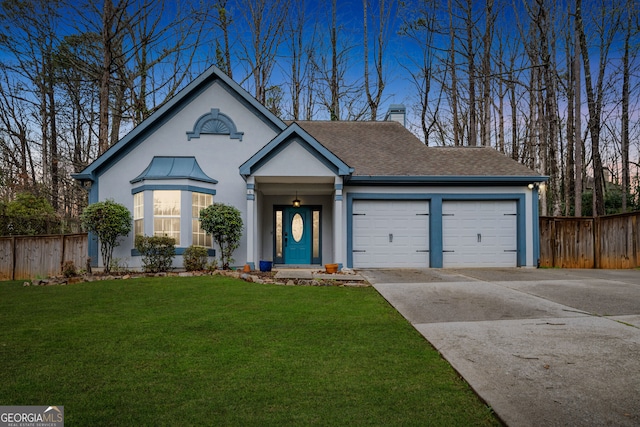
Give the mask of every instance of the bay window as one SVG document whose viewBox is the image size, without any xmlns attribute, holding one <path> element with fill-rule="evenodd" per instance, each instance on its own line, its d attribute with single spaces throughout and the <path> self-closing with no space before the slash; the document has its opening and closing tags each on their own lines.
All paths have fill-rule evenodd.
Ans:
<svg viewBox="0 0 640 427">
<path fill-rule="evenodd" d="M 134 194 L 134 207 L 133 211 L 134 231 L 134 235 L 144 235 L 144 194 L 145 193 L 142 192 Z"/>
<path fill-rule="evenodd" d="M 181 191 L 177 190 L 155 190 L 153 193 L 154 219 L 153 236 L 166 236 L 174 238 L 176 246 L 180 246 L 180 228 L 181 198 Z"/>
<path fill-rule="evenodd" d="M 207 233 L 201 228 L 201 224 L 199 218 L 199 214 L 201 210 L 213 204 L 213 195 L 194 192 L 192 194 L 192 244 L 195 245 L 207 247 L 212 247 L 212 242 L 211 235 Z"/>
</svg>

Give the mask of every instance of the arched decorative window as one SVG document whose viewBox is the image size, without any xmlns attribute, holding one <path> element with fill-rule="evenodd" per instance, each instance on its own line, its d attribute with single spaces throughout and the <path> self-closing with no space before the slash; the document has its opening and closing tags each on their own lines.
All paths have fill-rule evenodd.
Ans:
<svg viewBox="0 0 640 427">
<path fill-rule="evenodd" d="M 194 138 L 198 138 L 203 134 L 225 135 L 229 135 L 231 139 L 238 139 L 242 141 L 243 132 L 238 132 L 235 124 L 226 114 L 220 113 L 219 109 L 214 108 L 208 113 L 200 117 L 196 122 L 192 131 L 187 131 L 188 140 Z"/>
</svg>

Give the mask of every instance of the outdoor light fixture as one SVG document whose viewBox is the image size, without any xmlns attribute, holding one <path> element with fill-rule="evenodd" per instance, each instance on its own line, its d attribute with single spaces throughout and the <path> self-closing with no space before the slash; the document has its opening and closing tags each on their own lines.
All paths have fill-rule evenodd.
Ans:
<svg viewBox="0 0 640 427">
<path fill-rule="evenodd" d="M 297 190 L 296 193 L 296 197 L 293 201 L 293 207 L 295 208 L 299 208 L 301 205 L 301 201 L 298 199 L 297 194 Z"/>
</svg>

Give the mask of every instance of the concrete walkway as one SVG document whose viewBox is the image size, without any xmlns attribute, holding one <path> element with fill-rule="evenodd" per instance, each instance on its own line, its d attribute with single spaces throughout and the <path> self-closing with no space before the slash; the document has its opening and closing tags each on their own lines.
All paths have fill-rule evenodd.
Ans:
<svg viewBox="0 0 640 427">
<path fill-rule="evenodd" d="M 451 364 L 508 426 L 640 426 L 640 270 L 576 270 L 498 269 L 448 270 L 424 269 L 420 270 L 369 270 L 360 272 Z"/>
<path fill-rule="evenodd" d="M 329 274 L 320 269 L 306 268 L 278 268 L 273 270 L 276 271 L 275 278 L 278 279 L 302 279 L 311 280 L 315 279 L 322 280 L 338 280 L 348 282 L 364 283 L 367 280 L 362 276 L 352 271 L 345 271 L 334 274 Z"/>
</svg>

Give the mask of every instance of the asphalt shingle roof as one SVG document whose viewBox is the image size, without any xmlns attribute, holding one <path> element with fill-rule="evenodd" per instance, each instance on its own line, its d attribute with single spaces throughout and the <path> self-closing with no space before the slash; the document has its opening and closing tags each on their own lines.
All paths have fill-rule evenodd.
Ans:
<svg viewBox="0 0 640 427">
<path fill-rule="evenodd" d="M 354 176 L 528 176 L 537 177 L 541 175 L 490 147 L 427 147 L 414 135 L 399 123 L 391 121 L 377 122 L 316 121 L 295 121 L 298 125 L 329 150 L 354 169 Z"/>
</svg>

